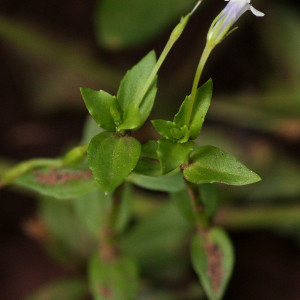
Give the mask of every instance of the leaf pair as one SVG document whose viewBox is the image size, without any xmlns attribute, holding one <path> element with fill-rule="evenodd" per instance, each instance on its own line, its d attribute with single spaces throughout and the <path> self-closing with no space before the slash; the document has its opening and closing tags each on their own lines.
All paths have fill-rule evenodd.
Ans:
<svg viewBox="0 0 300 300">
<path fill-rule="evenodd" d="M 192 111 L 190 113 L 190 96 L 187 96 L 181 106 L 179 111 L 174 117 L 173 121 L 157 120 L 152 121 L 152 123 L 155 128 L 163 137 L 158 143 L 158 148 L 157 152 L 161 167 L 162 173 L 165 174 L 170 172 L 182 165 L 188 164 L 189 155 L 194 147 L 194 142 L 190 141 L 197 138 L 200 132 L 207 112 L 210 105 L 212 94 L 212 80 L 209 80 L 201 87 L 197 91 Z"/>
<path fill-rule="evenodd" d="M 165 138 L 178 143 L 184 143 L 191 139 L 193 140 L 197 138 L 200 132 L 211 101 L 212 95 L 213 84 L 211 79 L 198 89 L 196 94 L 192 112 L 189 121 L 190 97 L 188 95 L 182 104 L 178 113 L 174 116 L 173 122 L 169 121 L 161 120 L 157 120 L 151 121 L 156 130 Z"/>
<path fill-rule="evenodd" d="M 113 96 L 102 90 L 98 91 L 87 88 L 81 88 L 81 93 L 87 108 L 89 112 L 100 127 L 108 131 L 136 130 L 142 126 L 148 117 L 152 109 L 157 91 L 156 84 L 157 78 L 154 79 L 149 89 L 145 91 L 145 95 L 140 93 L 144 89 L 148 79 L 156 63 L 156 57 L 154 51 L 152 51 L 143 58 L 140 62 L 127 72 L 120 85 L 117 96 Z"/>
<path fill-rule="evenodd" d="M 136 130 L 142 126 L 148 117 L 153 106 L 157 90 L 156 86 L 157 76 L 154 77 L 153 82 L 149 82 L 153 70 L 156 63 L 156 57 L 153 51 L 147 55 L 135 66 L 127 72 L 120 85 L 117 96 L 113 96 L 103 91 L 96 91 L 82 87 L 81 92 L 87 108 L 89 112 L 99 126 L 107 131 L 96 136 L 91 140 L 88 150 L 88 160 L 90 168 L 95 178 L 103 190 L 108 193 L 112 191 L 123 182 L 135 167 L 139 159 L 141 151 L 141 145 L 137 140 L 131 137 L 118 135 L 110 132 L 120 132 L 123 134 L 128 130 Z"/>
</svg>

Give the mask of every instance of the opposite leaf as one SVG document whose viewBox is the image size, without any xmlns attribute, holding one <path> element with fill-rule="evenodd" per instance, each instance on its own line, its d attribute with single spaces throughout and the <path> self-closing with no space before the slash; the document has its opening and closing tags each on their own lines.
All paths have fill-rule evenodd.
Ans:
<svg viewBox="0 0 300 300">
<path fill-rule="evenodd" d="M 207 296 L 210 300 L 221 300 L 223 296 L 232 273 L 234 262 L 234 251 L 230 240 L 226 233 L 221 228 L 213 228 L 208 232 L 202 234 L 204 235 L 196 235 L 193 239 L 191 245 L 191 256 L 194 269 L 198 275 Z"/>
<path fill-rule="evenodd" d="M 212 95 L 213 84 L 211 78 L 203 85 L 197 90 L 196 96 L 194 104 L 191 118 L 190 123 L 190 131 L 189 135 L 191 139 L 196 139 L 200 132 L 211 101 Z M 188 119 L 188 112 L 190 101 L 190 96 L 187 96 L 180 108 L 179 112 L 174 116 L 174 122 L 180 127 L 187 125 Z"/>
<path fill-rule="evenodd" d="M 90 168 L 95 178 L 105 192 L 111 192 L 123 182 L 135 167 L 139 159 L 141 151 L 141 145 L 135 138 L 126 136 L 122 137 L 115 134 L 104 132 L 94 137 L 91 141 L 88 150 L 88 160 Z"/>
<path fill-rule="evenodd" d="M 233 156 L 228 154 L 220 149 L 212 146 L 204 146 L 197 149 L 192 153 L 189 166 L 183 172 L 185 179 L 191 182 L 199 184 L 202 183 L 212 183 L 217 182 L 232 185 L 244 185 L 254 183 L 260 181 L 261 179 L 257 174 L 250 170 Z"/>
<path fill-rule="evenodd" d="M 111 108 L 113 105 L 117 106 L 116 97 L 109 94 L 102 90 L 98 91 L 93 90 L 89 88 L 81 88 L 80 90 L 86 106 L 89 112 L 99 126 L 104 129 L 110 131 L 115 131 L 116 127 L 114 120 L 111 115 Z"/>
<path fill-rule="evenodd" d="M 158 141 L 158 146 L 157 153 L 161 166 L 163 175 L 164 174 L 168 173 L 179 167 L 179 166 L 188 162 L 188 157 L 191 151 L 193 150 L 194 146 L 194 142 L 190 142 L 179 144 L 166 139 L 162 139 Z"/>
<path fill-rule="evenodd" d="M 115 259 L 111 261 L 106 262 L 101 260 L 97 252 L 91 259 L 88 267 L 89 283 L 93 295 L 93 299 L 98 300 L 105 300 L 109 299 L 114 300 L 119 299 L 126 300 L 130 300 L 135 299 L 135 295 L 137 291 L 138 285 L 138 280 L 137 267 L 134 261 L 129 258 L 124 257 Z"/>
</svg>

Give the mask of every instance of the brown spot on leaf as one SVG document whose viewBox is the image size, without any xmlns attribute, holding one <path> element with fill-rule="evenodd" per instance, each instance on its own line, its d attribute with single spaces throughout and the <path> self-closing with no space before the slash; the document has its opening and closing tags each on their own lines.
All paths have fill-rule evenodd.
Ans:
<svg viewBox="0 0 300 300">
<path fill-rule="evenodd" d="M 45 185 L 51 186 L 52 185 L 63 184 L 69 181 L 74 180 L 87 180 L 91 178 L 92 174 L 90 170 L 74 171 L 68 170 L 55 169 L 45 172 L 43 172 L 39 171 L 35 173 L 35 177 L 36 181 Z"/>
<path fill-rule="evenodd" d="M 211 242 L 207 242 L 205 246 L 206 254 L 207 254 L 208 260 L 207 272 L 212 284 L 212 287 L 215 292 L 218 292 L 223 278 L 224 272 L 222 264 L 222 253 L 219 247 L 215 244 Z"/>
</svg>

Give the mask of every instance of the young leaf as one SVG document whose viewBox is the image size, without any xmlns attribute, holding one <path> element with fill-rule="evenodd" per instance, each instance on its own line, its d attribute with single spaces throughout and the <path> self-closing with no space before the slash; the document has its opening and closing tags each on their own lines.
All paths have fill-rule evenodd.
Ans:
<svg viewBox="0 0 300 300">
<path fill-rule="evenodd" d="M 76 167 L 67 167 L 54 169 L 48 168 L 44 168 L 36 170 L 31 171 L 25 174 L 18 178 L 15 182 L 16 185 L 35 191 L 42 195 L 49 196 L 59 199 L 72 199 L 83 196 L 90 193 L 94 191 L 98 188 L 98 184 L 94 179 L 91 172 L 85 165 L 83 165 Z"/>
<path fill-rule="evenodd" d="M 85 280 L 75 279 L 62 279 L 47 284 L 41 288 L 40 288 L 30 296 L 25 299 L 28 300 L 46 300 L 44 299 L 51 300 L 83 300 L 87 296 L 88 292 L 87 286 Z"/>
<path fill-rule="evenodd" d="M 98 300 L 106 300 L 110 299 L 114 300 L 119 299 L 126 300 L 130 300 L 135 299 L 136 292 L 138 287 L 138 278 L 137 267 L 135 263 L 132 259 L 125 257 L 117 258 L 112 261 L 105 261 L 101 260 L 98 253 L 96 253 L 91 257 L 88 268 L 89 282 L 90 288 L 93 295 L 93 299 Z"/>
<path fill-rule="evenodd" d="M 174 175 L 167 175 L 156 177 L 140 175 L 139 174 L 131 173 L 127 179 L 130 183 L 131 182 L 136 185 L 150 190 L 166 192 L 178 192 L 184 189 L 185 189 L 185 184 L 181 173 L 178 173 Z"/>
<path fill-rule="evenodd" d="M 139 159 L 141 151 L 141 145 L 135 138 L 126 136 L 124 137 L 119 137 L 118 135 L 105 132 L 94 137 L 91 141 L 88 150 L 88 160 L 90 168 L 95 178 L 105 192 L 111 192 L 123 182 L 135 167 Z"/>
<path fill-rule="evenodd" d="M 142 94 L 142 99 L 138 98 L 141 97 L 140 92 L 143 88 L 149 77 L 156 63 L 156 57 L 154 51 L 152 51 L 147 55 L 136 65 L 132 69 L 127 72 L 125 76 L 122 80 L 118 91 L 117 98 L 119 104 L 123 112 L 127 111 L 127 115 L 130 115 L 130 111 L 125 109 L 131 104 L 131 108 L 140 108 L 141 117 L 140 124 L 136 127 L 140 127 L 147 118 L 152 108 L 156 94 L 156 78 L 144 97 Z"/>
<path fill-rule="evenodd" d="M 221 300 L 223 296 L 232 273 L 234 262 L 234 251 L 230 240 L 226 233 L 221 228 L 214 228 L 201 235 L 196 235 L 193 239 L 191 245 L 191 256 L 194 269 L 196 271 L 207 296 L 211 300 Z"/>
<path fill-rule="evenodd" d="M 109 94 L 102 90 L 98 91 L 93 90 L 89 88 L 81 88 L 80 90 L 86 106 L 89 112 L 99 126 L 104 129 L 110 131 L 115 131 L 116 127 L 114 120 L 111 115 L 111 106 L 116 106 L 117 104 L 116 97 Z"/>
<path fill-rule="evenodd" d="M 94 237 L 99 238 L 99 233 L 107 218 L 108 213 L 112 203 L 111 195 L 105 195 L 102 191 L 98 189 L 97 191 L 76 199 L 74 201 L 74 209 L 77 216 L 81 223 Z"/>
<path fill-rule="evenodd" d="M 191 151 L 193 150 L 194 146 L 194 142 L 191 141 L 186 143 L 179 144 L 166 139 L 162 139 L 158 141 L 158 146 L 157 153 L 161 166 L 163 175 L 164 174 L 168 173 L 179 167 L 180 165 L 189 163 L 188 162 L 188 157 Z"/>
<path fill-rule="evenodd" d="M 139 109 L 134 102 L 131 102 L 125 109 L 123 116 L 123 120 L 121 125 L 118 126 L 118 131 L 123 130 L 131 130 L 139 128 L 142 123 L 142 118 L 141 113 Z"/>
<path fill-rule="evenodd" d="M 190 165 L 183 172 L 185 179 L 191 182 L 199 184 L 202 183 L 212 183 L 217 182 L 232 185 L 244 185 L 254 183 L 260 181 L 261 179 L 257 174 L 250 170 L 236 159 L 236 158 L 230 155 L 218 148 L 211 146 L 204 146 L 195 150 L 192 154 L 190 159 L 191 161 Z"/>
<path fill-rule="evenodd" d="M 173 141 L 177 141 L 179 139 L 183 137 L 183 133 L 181 131 L 180 127 L 177 126 L 174 122 L 162 120 L 152 120 L 151 122 L 158 133 L 167 139 L 169 139 Z M 173 135 L 172 133 L 173 131 Z M 175 135 L 174 133 L 175 131 Z"/>
<path fill-rule="evenodd" d="M 196 139 L 200 132 L 207 112 L 211 102 L 213 85 L 211 78 L 203 85 L 197 90 L 196 96 L 194 104 L 191 118 L 190 123 L 190 131 L 189 135 L 191 139 Z M 190 96 L 187 96 L 180 108 L 179 112 L 174 116 L 174 122 L 180 127 L 181 127 L 187 124 L 188 112 L 190 101 Z"/>
</svg>

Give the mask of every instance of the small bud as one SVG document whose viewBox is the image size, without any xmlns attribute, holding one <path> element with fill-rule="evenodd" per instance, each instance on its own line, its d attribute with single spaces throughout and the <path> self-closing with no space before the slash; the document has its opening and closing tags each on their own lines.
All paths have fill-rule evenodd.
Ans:
<svg viewBox="0 0 300 300">
<path fill-rule="evenodd" d="M 189 14 L 184 17 L 181 18 L 180 22 L 173 30 L 170 36 L 170 40 L 176 41 L 181 35 L 190 17 L 190 14 Z"/>
</svg>

